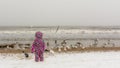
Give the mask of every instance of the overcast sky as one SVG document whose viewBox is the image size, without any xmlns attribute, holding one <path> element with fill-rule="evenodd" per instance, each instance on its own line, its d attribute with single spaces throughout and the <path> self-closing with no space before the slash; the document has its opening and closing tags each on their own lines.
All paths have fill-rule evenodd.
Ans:
<svg viewBox="0 0 120 68">
<path fill-rule="evenodd" d="M 27 26 L 34 25 L 39 26 L 44 25 L 77 25 L 81 26 L 90 25 L 94 26 L 97 25 L 97 26 L 102 25 L 104 26 L 109 25 L 120 25 L 120 0 L 0 0 L 0 26 L 25 26 L 23 25 Z"/>
</svg>

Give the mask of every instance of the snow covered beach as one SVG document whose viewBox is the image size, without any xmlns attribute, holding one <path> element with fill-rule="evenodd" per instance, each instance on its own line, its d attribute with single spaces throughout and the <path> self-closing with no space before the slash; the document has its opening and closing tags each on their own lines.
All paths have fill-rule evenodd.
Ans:
<svg viewBox="0 0 120 68">
<path fill-rule="evenodd" d="M 45 55 L 45 61 L 43 62 L 36 62 L 35 63 L 33 54 L 30 54 L 31 58 L 28 59 L 22 58 L 24 56 L 21 54 L 0 54 L 0 68 L 120 68 L 120 53 L 119 51 L 117 52 L 90 52 L 86 53 L 88 52 L 80 53 L 62 53 L 58 54 L 58 53 L 53 56 L 52 55 L 50 56 Z"/>
</svg>

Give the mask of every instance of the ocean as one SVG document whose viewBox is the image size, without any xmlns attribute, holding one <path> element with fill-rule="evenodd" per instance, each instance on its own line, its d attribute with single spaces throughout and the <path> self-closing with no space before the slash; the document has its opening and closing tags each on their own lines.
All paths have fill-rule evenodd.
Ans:
<svg viewBox="0 0 120 68">
<path fill-rule="evenodd" d="M 120 40 L 120 27 L 118 26 L 1 26 L 0 29 L 0 42 L 1 46 L 3 44 L 10 44 L 18 42 L 23 44 L 27 43 L 31 44 L 34 39 L 34 35 L 36 31 L 40 31 L 43 32 L 44 35 L 43 38 L 45 41 L 46 42 L 51 42 L 52 47 L 53 46 L 54 40 L 58 40 L 60 42 L 58 42 L 59 44 L 62 40 L 66 40 L 71 44 L 75 44 L 76 42 L 80 42 L 87 46 L 93 43 L 95 39 L 99 40 L 100 44 L 101 45 L 110 40 L 113 43 L 117 45 L 115 46 L 120 46 L 119 44 Z"/>
</svg>

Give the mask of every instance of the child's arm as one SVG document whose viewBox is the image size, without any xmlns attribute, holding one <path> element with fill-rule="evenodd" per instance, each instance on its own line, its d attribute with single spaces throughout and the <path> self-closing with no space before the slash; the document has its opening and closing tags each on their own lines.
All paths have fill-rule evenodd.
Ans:
<svg viewBox="0 0 120 68">
<path fill-rule="evenodd" d="M 44 52 L 46 48 L 45 42 L 44 45 Z"/>
<path fill-rule="evenodd" d="M 34 43 L 34 41 L 31 48 L 31 53 L 35 52 Z"/>
<path fill-rule="evenodd" d="M 43 41 L 43 51 L 45 51 L 46 47 L 44 40 Z"/>
</svg>

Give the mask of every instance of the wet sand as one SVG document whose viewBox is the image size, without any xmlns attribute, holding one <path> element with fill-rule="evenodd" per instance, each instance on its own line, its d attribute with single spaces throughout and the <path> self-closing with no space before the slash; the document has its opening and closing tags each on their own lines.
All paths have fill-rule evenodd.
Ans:
<svg viewBox="0 0 120 68">
<path fill-rule="evenodd" d="M 100 51 L 104 52 L 109 51 L 120 51 L 120 47 L 88 47 L 84 48 L 78 47 L 80 48 L 75 48 L 67 49 L 66 51 L 62 48 L 61 47 L 61 51 L 58 51 L 57 47 L 55 50 L 55 48 L 53 49 L 52 50 L 57 53 L 70 52 L 93 52 Z M 28 53 L 30 53 L 30 49 L 21 50 L 9 49 L 0 49 L 0 53 L 22 53 L 22 51 L 24 51 Z"/>
</svg>

